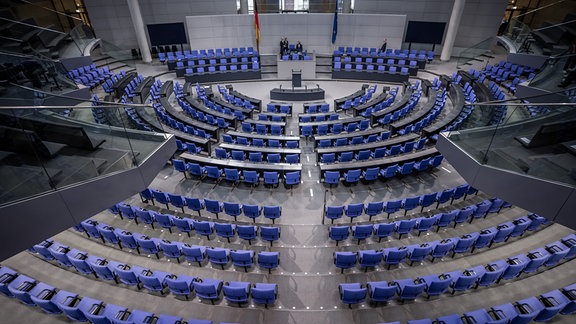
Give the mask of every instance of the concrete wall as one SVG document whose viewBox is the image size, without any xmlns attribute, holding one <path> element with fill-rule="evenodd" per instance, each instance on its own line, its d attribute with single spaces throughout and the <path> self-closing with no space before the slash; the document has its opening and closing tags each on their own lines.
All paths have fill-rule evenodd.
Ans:
<svg viewBox="0 0 576 324">
<path fill-rule="evenodd" d="M 264 54 L 279 54 L 279 42 L 282 37 L 287 37 L 291 44 L 301 40 L 305 50 L 320 53 L 331 53 L 334 48 L 331 41 L 333 22 L 333 14 L 303 14 L 299 15 L 289 14 L 259 14 L 261 37 L 260 52 Z M 253 15 L 220 15 L 216 16 L 187 17 L 187 30 L 190 41 L 191 47 L 195 49 L 251 46 L 256 47 Z M 338 34 L 335 46 L 380 47 L 384 38 L 388 37 L 388 46 L 392 48 L 400 48 L 406 22 L 406 15 L 376 15 L 340 14 L 338 20 Z"/>
<path fill-rule="evenodd" d="M 132 21 L 126 0 L 99 0 L 97 1 L 85 1 L 86 8 L 97 37 L 113 44 L 122 49 L 137 48 L 137 42 Z M 180 22 L 186 22 L 186 16 L 196 16 L 222 14 L 236 14 L 236 0 L 230 0 L 139 0 L 143 18 L 145 24 L 150 24 Z"/>
<path fill-rule="evenodd" d="M 467 0 L 454 46 L 453 56 L 457 56 L 460 51 L 470 47 L 492 36 L 496 35 L 506 7 L 508 0 Z M 355 13 L 372 13 L 405 14 L 408 21 L 423 21 L 444 22 L 448 24 L 454 1 L 455 0 L 389 0 L 385 1 L 377 0 L 357 0 L 355 3 Z M 413 44 L 412 49 L 431 49 L 432 45 L 424 44 Z M 442 47 L 437 45 L 435 51 L 436 53 L 440 53 Z M 403 47 L 407 47 L 406 43 Z"/>
<path fill-rule="evenodd" d="M 355 0 L 355 14 L 339 16 L 339 34 L 337 44 L 351 46 L 380 47 L 383 38 L 388 38 L 388 48 L 408 47 L 402 43 L 407 20 L 436 21 L 448 23 L 453 6 L 454 0 Z M 254 45 L 254 34 L 251 15 L 231 20 L 237 9 L 235 0 L 198 0 L 194 1 L 182 0 L 140 0 L 144 24 L 176 22 L 187 22 L 188 30 L 199 27 L 217 38 L 211 41 L 207 35 L 203 37 L 189 34 L 189 38 L 199 42 L 191 44 L 191 48 L 233 47 Z M 299 39 L 308 48 L 327 53 L 331 51 L 330 35 L 332 28 L 332 14 L 286 14 L 281 16 L 261 13 L 277 10 L 277 0 L 268 0 L 260 4 L 262 47 L 262 53 L 276 53 L 280 36 L 286 35 L 291 42 Z M 453 55 L 457 55 L 462 49 L 470 47 L 496 34 L 506 6 L 507 0 L 467 0 L 456 41 Z M 126 1 L 101 0 L 97 1 L 86 1 L 86 6 L 97 36 L 123 49 L 135 48 L 137 44 Z M 331 8 L 331 2 L 318 0 L 313 2 L 314 9 Z M 413 44 L 413 49 L 431 49 L 433 45 L 421 44 Z M 359 15 L 384 15 L 386 19 L 382 21 Z M 220 44 L 227 39 L 233 39 L 232 43 L 221 46 L 209 44 Z M 224 15 L 225 19 L 212 17 L 214 15 Z M 214 31 L 223 31 L 224 35 L 214 34 Z M 436 52 L 440 54 L 441 46 L 436 46 Z"/>
</svg>

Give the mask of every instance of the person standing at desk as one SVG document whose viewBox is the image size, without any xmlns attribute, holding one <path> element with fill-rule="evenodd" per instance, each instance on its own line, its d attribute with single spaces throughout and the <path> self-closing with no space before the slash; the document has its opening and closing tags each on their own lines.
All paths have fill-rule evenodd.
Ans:
<svg viewBox="0 0 576 324">
<path fill-rule="evenodd" d="M 288 52 L 288 46 L 289 48 L 288 42 L 286 37 L 284 37 L 281 41 L 280 43 L 281 55 L 286 55 Z"/>
<path fill-rule="evenodd" d="M 380 49 L 380 52 L 385 52 L 387 48 L 387 39 L 385 39 Z"/>
<path fill-rule="evenodd" d="M 298 41 L 295 47 L 296 52 L 298 53 L 302 53 L 303 51 L 303 47 L 300 41 Z"/>
</svg>

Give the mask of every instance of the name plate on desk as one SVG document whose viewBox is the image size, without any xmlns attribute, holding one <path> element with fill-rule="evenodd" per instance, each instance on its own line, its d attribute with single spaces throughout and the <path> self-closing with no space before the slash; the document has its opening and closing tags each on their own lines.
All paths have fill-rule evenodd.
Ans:
<svg viewBox="0 0 576 324">
<path fill-rule="evenodd" d="M 325 91 L 318 87 L 317 88 L 305 89 L 287 89 L 275 88 L 270 91 L 270 97 L 272 100 L 293 101 L 300 101 L 323 100 L 325 97 Z"/>
</svg>

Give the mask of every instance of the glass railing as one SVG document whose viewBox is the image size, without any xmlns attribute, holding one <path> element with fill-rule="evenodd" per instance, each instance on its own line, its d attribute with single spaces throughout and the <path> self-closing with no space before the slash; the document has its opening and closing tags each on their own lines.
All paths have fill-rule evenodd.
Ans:
<svg viewBox="0 0 576 324">
<path fill-rule="evenodd" d="M 522 22 L 514 18 L 510 20 L 510 21 L 505 32 L 502 34 L 510 40 L 516 51 L 520 53 L 522 52 L 526 52 L 527 50 L 526 46 L 528 45 L 526 41 L 530 35 L 531 28 Z"/>
<path fill-rule="evenodd" d="M 85 53 L 89 55 L 89 47 L 93 46 L 95 41 L 97 41 L 92 31 L 89 27 L 84 24 L 78 24 L 71 30 L 70 35 L 73 41 L 76 46 L 77 51 L 78 51 L 76 56 L 84 56 Z"/>
<path fill-rule="evenodd" d="M 447 133 L 447 138 L 480 164 L 526 175 L 576 186 L 576 104 L 558 104 L 539 104 L 539 106 L 521 104 L 517 105 L 508 104 L 508 112 L 502 124 L 494 126 L 455 131 Z M 529 119 L 518 117 L 530 114 L 537 110 L 542 112 Z"/>
<path fill-rule="evenodd" d="M 78 89 L 78 87 L 68 76 L 65 68 L 60 62 L 49 59 L 43 59 L 36 56 L 21 54 L 4 52 L 0 51 L 0 59 L 3 63 L 0 69 L 0 84 L 4 90 L 0 92 L 0 103 L 7 105 L 30 105 L 47 96 L 39 94 L 40 92 L 51 93 L 63 93 Z"/>
<path fill-rule="evenodd" d="M 458 65 L 459 67 L 473 60 L 478 60 L 479 56 L 488 52 L 493 48 L 496 42 L 496 37 L 491 37 L 473 46 L 462 51 L 459 56 L 458 61 Z"/>
<path fill-rule="evenodd" d="M 37 105 L 23 106 L 5 105 L 0 108 L 0 181 L 0 206 L 9 203 L 91 180 L 95 178 L 138 167 L 160 147 L 171 135 L 162 133 L 162 124 L 156 121 L 153 128 L 161 132 L 138 130 L 133 115 L 147 114 L 156 118 L 150 105 L 143 105 L 108 103 L 101 102 L 95 107 L 93 102 L 64 97 L 69 102 L 76 103 L 64 106 L 43 106 Z M 115 126 L 96 123 L 98 113 L 117 116 Z M 18 93 L 27 97 L 41 95 L 63 97 L 59 95 L 41 93 L 24 88 L 20 88 Z M 132 116 L 127 113 L 128 108 Z"/>
</svg>

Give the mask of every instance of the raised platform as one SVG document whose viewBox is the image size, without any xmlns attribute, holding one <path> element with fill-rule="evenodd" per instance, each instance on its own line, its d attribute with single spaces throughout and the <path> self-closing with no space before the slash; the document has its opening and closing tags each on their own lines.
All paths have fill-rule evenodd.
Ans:
<svg viewBox="0 0 576 324">
<path fill-rule="evenodd" d="M 302 101 L 323 100 L 325 97 L 325 91 L 318 87 L 317 88 L 305 89 L 307 88 L 301 89 L 289 89 L 275 88 L 270 91 L 270 97 L 272 100 L 295 101 Z"/>
</svg>

